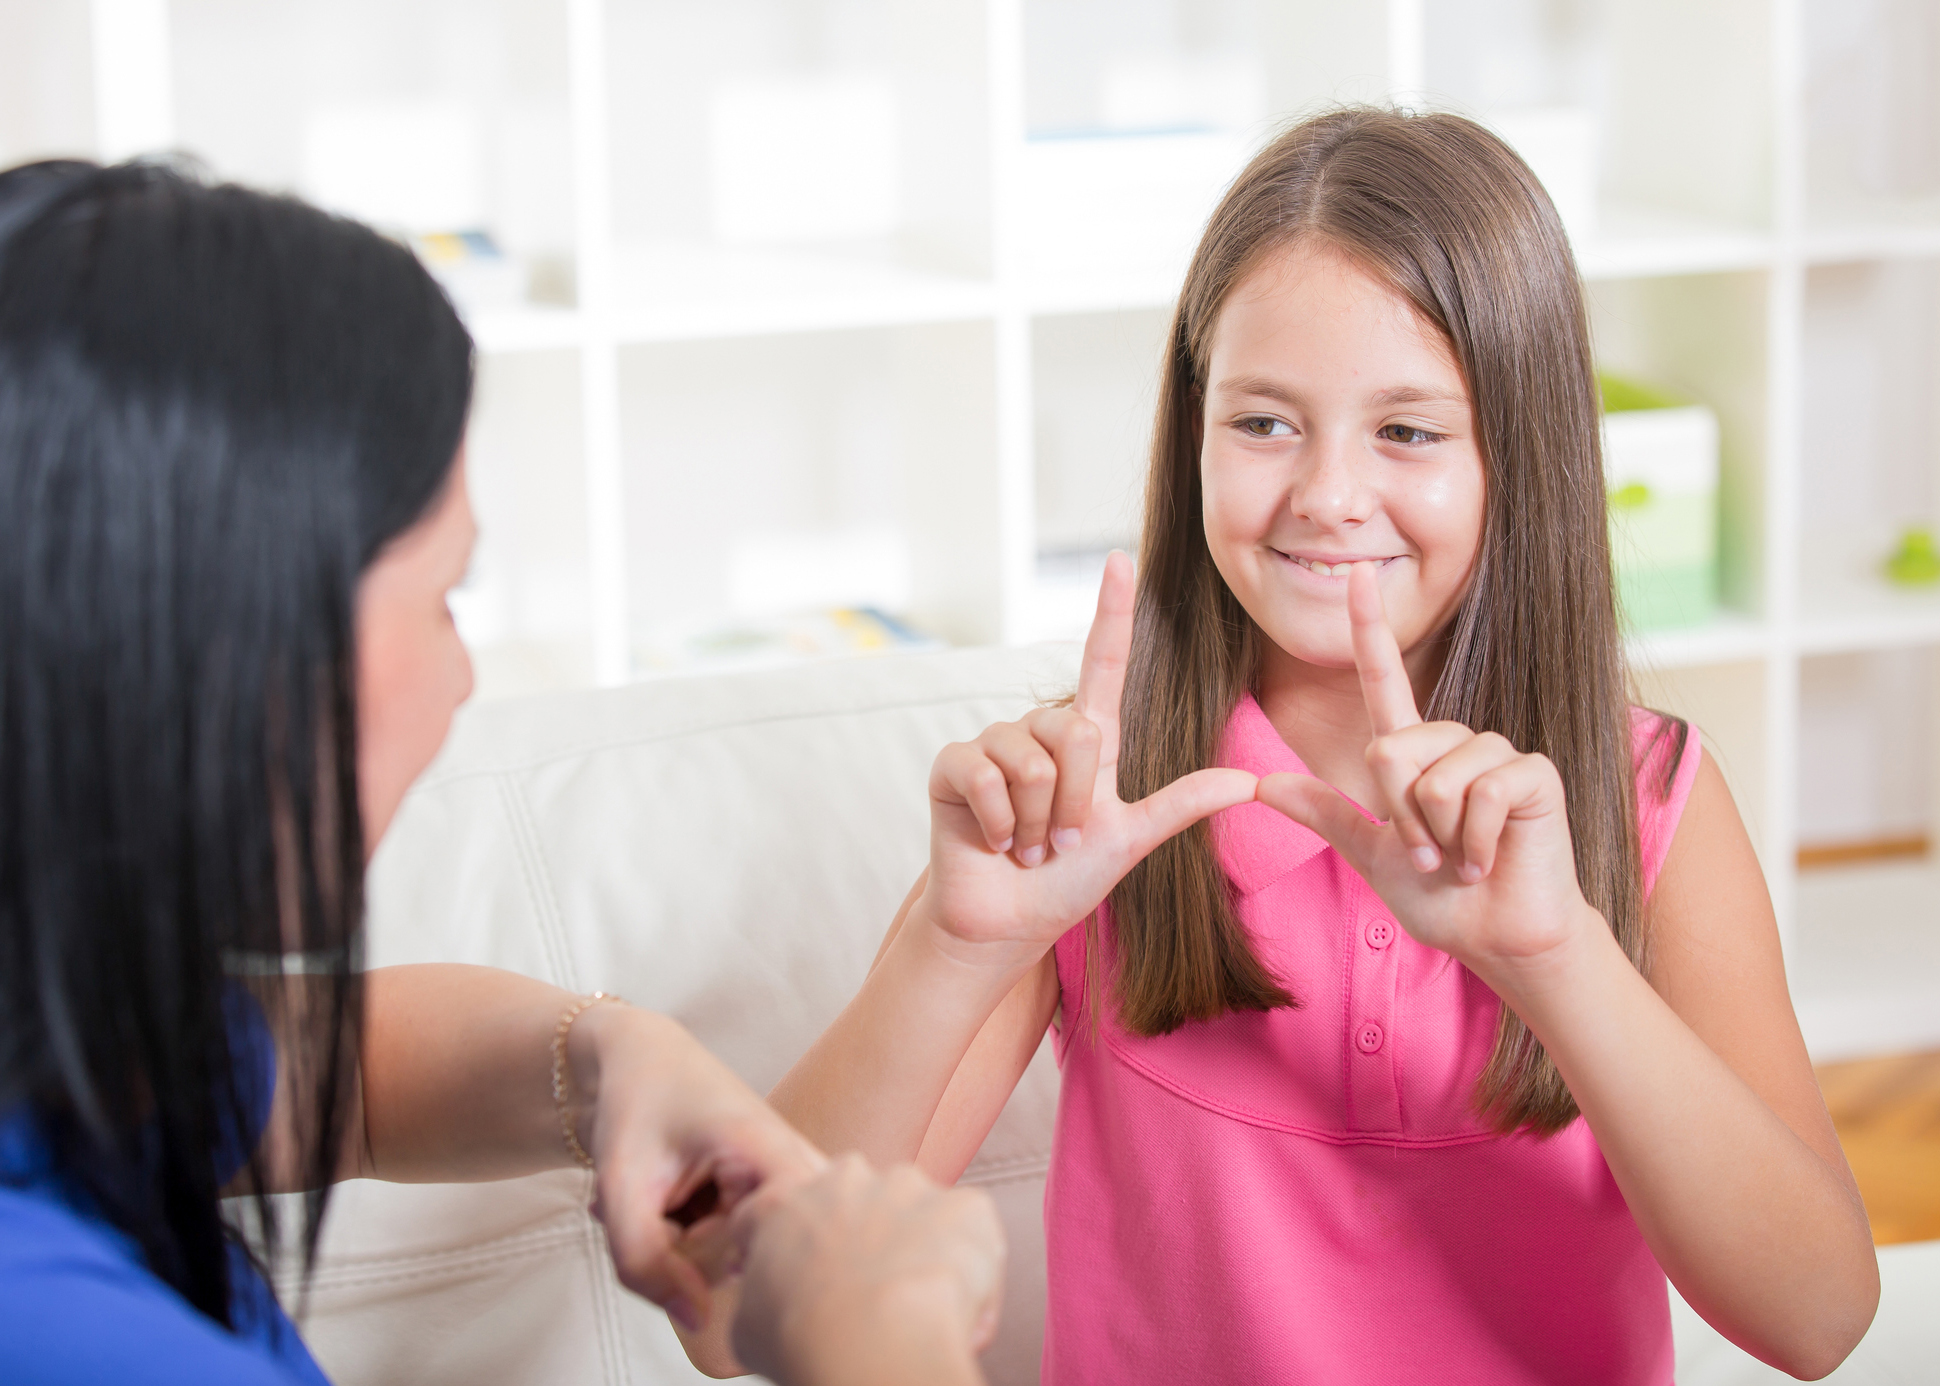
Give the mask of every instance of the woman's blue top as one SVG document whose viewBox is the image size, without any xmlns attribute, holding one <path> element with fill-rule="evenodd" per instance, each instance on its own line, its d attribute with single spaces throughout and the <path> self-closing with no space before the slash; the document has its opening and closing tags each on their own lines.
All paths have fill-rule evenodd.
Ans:
<svg viewBox="0 0 1940 1386">
<path fill-rule="evenodd" d="M 259 1274 L 239 1250 L 231 1247 L 232 1333 L 199 1312 L 149 1270 L 139 1245 L 97 1214 L 91 1200 L 56 1167 L 36 1116 L 23 1106 L 0 1115 L 0 1380 L 8 1386 L 76 1386 L 111 1383 L 147 1386 L 328 1386 L 328 1382 Z M 236 991 L 243 1004 L 232 1006 L 232 1050 L 251 1066 L 251 1131 L 241 1150 L 253 1149 L 267 1121 L 275 1083 L 276 1053 L 266 1022 L 253 1000 Z M 225 1183 L 244 1162 L 238 1151 L 220 1162 L 232 1167 L 218 1172 Z"/>
</svg>

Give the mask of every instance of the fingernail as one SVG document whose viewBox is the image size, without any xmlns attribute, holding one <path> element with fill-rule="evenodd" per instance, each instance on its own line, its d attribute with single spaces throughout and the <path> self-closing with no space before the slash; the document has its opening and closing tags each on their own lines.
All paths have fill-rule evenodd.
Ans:
<svg viewBox="0 0 1940 1386">
<path fill-rule="evenodd" d="M 1058 830 L 1052 834 L 1052 844 L 1058 852 L 1068 854 L 1077 850 L 1082 843 L 1081 831 L 1072 827 Z"/>
<path fill-rule="evenodd" d="M 1432 846 L 1421 846 L 1412 850 L 1410 854 L 1414 865 L 1419 872 L 1427 873 L 1436 870 L 1441 862 L 1440 853 Z"/>
<path fill-rule="evenodd" d="M 1041 863 L 1045 856 L 1045 848 L 1041 843 L 1023 850 L 1019 855 L 1019 859 L 1026 868 L 1033 868 Z"/>
<path fill-rule="evenodd" d="M 1002 842 L 998 844 L 995 850 L 1000 854 L 1009 852 L 1014 842 L 1014 837 L 1006 837 Z"/>
<path fill-rule="evenodd" d="M 1483 874 L 1482 869 L 1475 863 L 1465 862 L 1457 870 L 1458 877 L 1466 883 L 1473 883 L 1480 880 Z"/>
<path fill-rule="evenodd" d="M 701 1327 L 700 1319 L 694 1307 L 686 1297 L 682 1296 L 670 1300 L 666 1306 L 666 1311 L 671 1319 L 685 1330 L 691 1333 L 699 1332 Z"/>
</svg>

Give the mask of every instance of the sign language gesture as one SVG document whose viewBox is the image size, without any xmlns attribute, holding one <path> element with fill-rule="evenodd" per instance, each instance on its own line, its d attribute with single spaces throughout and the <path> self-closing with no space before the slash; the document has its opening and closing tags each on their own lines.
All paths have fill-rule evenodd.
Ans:
<svg viewBox="0 0 1940 1386">
<path fill-rule="evenodd" d="M 1119 712 L 1133 625 L 1133 578 L 1129 558 L 1116 552 L 1107 561 L 1095 618 L 1085 646 L 1076 698 L 1069 708 L 1038 708 L 1018 721 L 993 725 L 971 742 L 950 744 L 935 761 L 930 781 L 932 812 L 931 864 L 920 905 L 948 938 L 970 945 L 1020 945 L 1038 952 L 1092 912 L 1129 869 L 1162 842 L 1213 812 L 1253 800 L 1257 780 L 1245 771 L 1214 768 L 1192 773 L 1133 804 L 1118 797 Z"/>
<path fill-rule="evenodd" d="M 1562 782 L 1553 764 L 1543 755 L 1520 753 L 1506 738 L 1451 722 L 1422 722 L 1398 644 L 1386 619 L 1373 565 L 1359 562 L 1350 573 L 1348 599 L 1353 651 L 1374 736 L 1365 754 L 1380 791 L 1386 823 L 1372 823 L 1345 798 L 1317 778 L 1283 773 L 1262 779 L 1257 798 L 1324 837 L 1380 895 L 1413 937 L 1474 967 L 1533 959 L 1569 936 L 1589 908 L 1578 887 Z"/>
</svg>

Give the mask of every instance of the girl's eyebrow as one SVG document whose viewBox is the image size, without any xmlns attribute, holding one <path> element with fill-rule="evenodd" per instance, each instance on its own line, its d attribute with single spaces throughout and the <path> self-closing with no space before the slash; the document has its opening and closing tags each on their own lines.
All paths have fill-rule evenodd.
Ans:
<svg viewBox="0 0 1940 1386">
<path fill-rule="evenodd" d="M 1413 403 L 1452 403 L 1465 405 L 1469 402 L 1464 394 L 1433 390 L 1416 386 L 1398 386 L 1379 392 L 1370 397 L 1369 402 L 1372 406 L 1383 407 Z"/>
<path fill-rule="evenodd" d="M 1298 404 L 1298 400 L 1292 391 L 1268 378 L 1256 376 L 1246 376 L 1228 379 L 1220 382 L 1213 388 L 1215 393 L 1227 395 L 1240 395 L 1266 398 L 1290 405 Z"/>
<path fill-rule="evenodd" d="M 1392 387 L 1372 395 L 1368 400 L 1369 406 L 1381 408 L 1414 403 L 1451 403 L 1467 407 L 1468 401 L 1465 394 L 1409 385 Z M 1221 381 L 1214 388 L 1214 393 L 1270 399 L 1292 406 L 1301 402 L 1295 392 L 1269 378 L 1258 376 L 1242 376 Z"/>
</svg>

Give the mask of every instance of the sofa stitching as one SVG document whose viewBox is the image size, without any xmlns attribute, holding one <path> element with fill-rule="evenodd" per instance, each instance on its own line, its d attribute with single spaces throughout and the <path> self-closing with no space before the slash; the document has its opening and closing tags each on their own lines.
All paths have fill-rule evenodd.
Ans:
<svg viewBox="0 0 1940 1386">
<path fill-rule="evenodd" d="M 580 1244 L 591 1281 L 593 1310 L 604 1378 L 610 1386 L 630 1386 L 631 1378 L 621 1337 L 618 1309 L 614 1294 L 617 1276 L 602 1228 L 589 1214 L 581 1223 Z"/>
<path fill-rule="evenodd" d="M 527 1229 L 477 1242 L 428 1251 L 384 1252 L 369 1254 L 337 1254 L 329 1256 L 319 1274 L 326 1273 L 333 1267 L 402 1266 L 417 1262 L 432 1262 L 455 1256 L 496 1253 L 501 1250 L 514 1250 L 527 1245 L 549 1244 L 573 1235 L 578 1221 L 584 1214 L 577 1208 L 551 1214 L 543 1221 Z"/>
<path fill-rule="evenodd" d="M 985 1158 L 980 1157 L 972 1162 L 968 1168 L 969 1172 L 998 1171 L 1013 1168 L 1044 1165 L 1051 1154 L 1047 1148 L 1021 1155 Z"/>
<path fill-rule="evenodd" d="M 430 772 L 414 786 L 412 793 L 426 792 L 444 785 L 485 776 L 519 773 L 609 750 L 637 747 L 733 729 L 839 717 L 863 716 L 914 708 L 932 708 L 955 704 L 1002 700 L 1032 699 L 1030 694 L 1014 689 L 911 699 L 835 709 L 782 712 L 721 721 L 699 721 L 655 732 L 589 742 L 584 745 L 547 752 L 521 760 L 474 768 Z"/>
<path fill-rule="evenodd" d="M 498 785 L 522 879 L 525 883 L 540 941 L 553 972 L 553 982 L 568 991 L 579 992 L 576 975 L 536 829 L 520 786 L 511 775 L 499 775 Z"/>
<path fill-rule="evenodd" d="M 577 1229 L 564 1229 L 543 1237 L 534 1237 L 516 1244 L 508 1243 L 492 1247 L 423 1255 L 410 1259 L 418 1264 L 399 1263 L 389 1268 L 381 1268 L 376 1258 L 360 1267 L 324 1267 L 310 1278 L 311 1289 L 339 1289 L 450 1278 L 454 1273 L 480 1270 L 504 1264 L 540 1258 L 546 1254 L 572 1250 L 582 1239 Z M 279 1281 L 296 1279 L 293 1274 L 278 1277 Z"/>
<path fill-rule="evenodd" d="M 968 1171 L 957 1182 L 966 1185 L 986 1186 L 1027 1181 L 1045 1176 L 1048 1172 L 1049 1161 L 1048 1156 L 1025 1161 L 1011 1161 Z"/>
</svg>

